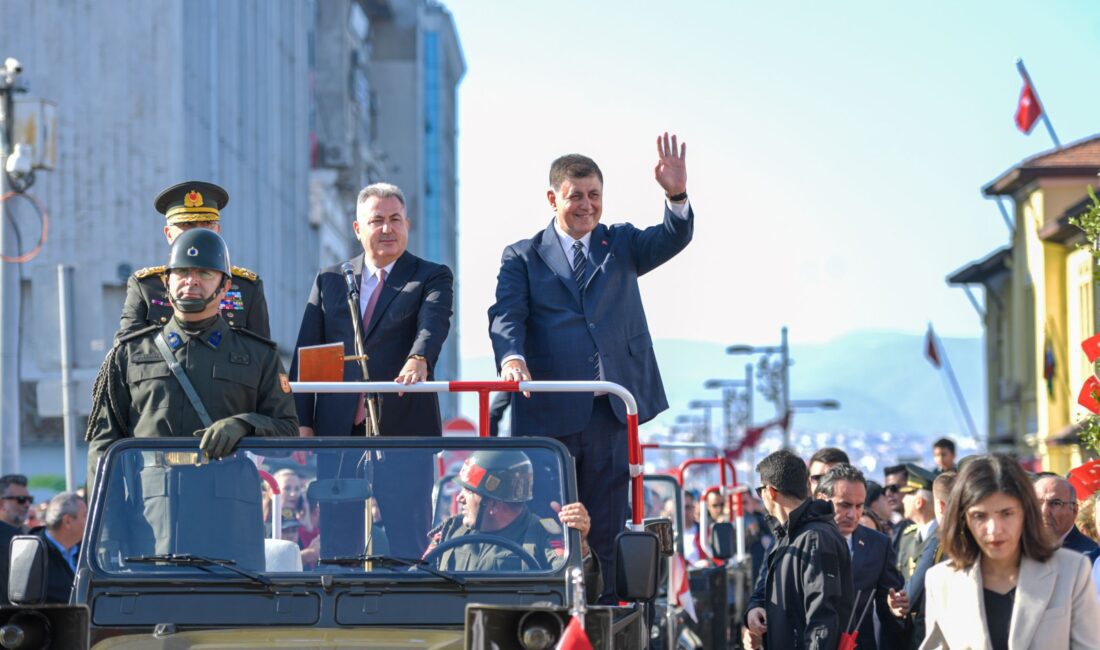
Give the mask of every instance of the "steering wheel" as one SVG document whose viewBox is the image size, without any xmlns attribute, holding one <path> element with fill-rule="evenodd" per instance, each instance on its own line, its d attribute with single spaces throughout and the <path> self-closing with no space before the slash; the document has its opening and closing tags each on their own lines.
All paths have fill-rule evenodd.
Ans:
<svg viewBox="0 0 1100 650">
<path fill-rule="evenodd" d="M 448 550 L 465 545 L 484 543 L 499 547 L 511 552 L 529 567 L 535 567 L 542 570 L 548 570 L 547 563 L 537 558 L 528 552 L 519 544 L 509 539 L 489 534 L 478 533 L 476 534 L 464 535 L 447 540 L 439 544 L 423 557 L 423 561 L 427 563 L 433 563 L 437 562 L 442 553 Z"/>
</svg>

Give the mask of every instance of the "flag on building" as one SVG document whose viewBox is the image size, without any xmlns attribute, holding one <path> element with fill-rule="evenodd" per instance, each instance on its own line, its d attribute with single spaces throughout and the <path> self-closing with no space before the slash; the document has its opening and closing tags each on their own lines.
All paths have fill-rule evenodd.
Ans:
<svg viewBox="0 0 1100 650">
<path fill-rule="evenodd" d="M 1015 115 L 1015 122 L 1017 127 L 1022 133 L 1029 134 L 1042 113 L 1042 109 L 1034 92 L 1029 82 L 1025 80 L 1024 85 L 1019 98 L 1017 109 Z"/>
</svg>

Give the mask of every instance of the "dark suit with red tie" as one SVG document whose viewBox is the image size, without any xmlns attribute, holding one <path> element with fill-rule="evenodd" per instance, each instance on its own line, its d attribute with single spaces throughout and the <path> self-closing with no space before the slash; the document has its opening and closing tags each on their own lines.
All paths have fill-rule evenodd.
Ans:
<svg viewBox="0 0 1100 650">
<path fill-rule="evenodd" d="M 881 623 L 879 634 L 876 638 L 873 616 L 869 611 L 859 628 L 858 647 L 862 650 L 886 649 L 899 647 L 904 637 L 902 624 L 890 611 L 887 599 L 889 590 L 901 591 L 905 583 L 896 565 L 896 558 L 890 539 L 884 534 L 863 526 L 857 526 L 851 537 L 853 586 L 859 596 L 855 607 L 857 620 L 873 590 L 875 603 L 873 607 Z"/>
<path fill-rule="evenodd" d="M 448 267 L 421 259 L 406 251 L 396 260 L 384 282 L 374 291 L 381 291 L 370 318 L 363 326 L 369 376 L 372 381 L 392 381 L 412 355 L 425 357 L 429 372 L 427 380 L 433 380 L 436 362 L 449 331 L 453 299 L 453 274 Z M 431 474 L 398 462 L 375 463 L 375 485 L 392 486 L 400 476 L 404 491 L 380 490 L 376 492 L 392 553 L 418 558 L 426 546 L 430 519 Z M 322 269 L 315 279 L 299 331 L 296 348 L 342 341 L 347 355 L 355 355 L 354 332 L 348 305 L 348 288 L 339 264 Z M 441 420 L 437 396 L 432 394 L 379 395 L 380 434 L 386 436 L 441 436 Z M 354 394 L 300 394 L 294 395 L 301 427 L 312 427 L 316 436 L 364 435 L 363 427 L 354 423 L 360 397 Z M 347 534 L 322 536 L 322 555 L 362 553 L 362 508 L 351 506 L 346 515 L 330 514 L 329 521 L 347 529 Z M 345 381 L 363 381 L 359 363 L 350 361 L 345 363 Z M 361 286 L 365 255 L 351 259 L 356 286 Z M 290 376 L 298 378 L 298 359 L 295 353 Z M 326 513 L 333 509 L 322 508 L 322 528 Z M 349 504 L 331 504 L 335 509 Z"/>
</svg>

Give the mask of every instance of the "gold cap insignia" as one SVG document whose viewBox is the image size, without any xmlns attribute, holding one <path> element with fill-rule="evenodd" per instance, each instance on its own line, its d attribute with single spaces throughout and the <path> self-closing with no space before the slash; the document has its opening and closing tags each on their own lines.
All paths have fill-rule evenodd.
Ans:
<svg viewBox="0 0 1100 650">
<path fill-rule="evenodd" d="M 192 190 L 184 195 L 184 207 L 200 207 L 204 206 L 202 194 L 195 190 Z"/>
</svg>

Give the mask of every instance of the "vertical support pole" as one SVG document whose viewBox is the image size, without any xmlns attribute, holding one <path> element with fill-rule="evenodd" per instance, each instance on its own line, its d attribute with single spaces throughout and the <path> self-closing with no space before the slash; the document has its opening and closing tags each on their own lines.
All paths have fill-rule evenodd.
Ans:
<svg viewBox="0 0 1100 650">
<path fill-rule="evenodd" d="M 72 291 L 71 286 L 72 266 L 61 264 L 57 266 L 60 327 L 60 338 L 64 447 L 66 490 L 71 492 L 76 486 L 75 474 L 76 414 L 75 401 L 73 397 L 75 390 L 72 374 L 73 358 L 73 348 Z"/>
<path fill-rule="evenodd" d="M 790 366 L 788 340 L 788 328 L 784 325 L 781 330 L 781 361 L 783 368 L 782 410 L 781 415 L 784 416 L 783 441 L 783 449 L 791 449 L 790 436 L 790 418 L 786 416 L 790 409 Z"/>
<path fill-rule="evenodd" d="M 489 437 L 490 429 L 490 417 L 489 398 L 490 392 L 487 390 L 478 390 L 479 408 L 479 437 Z"/>
<path fill-rule="evenodd" d="M 746 435 L 749 428 L 753 426 L 754 418 L 754 399 L 753 376 L 754 367 L 752 363 L 745 364 L 745 388 L 747 396 L 745 415 L 745 429 Z M 746 483 L 750 488 L 754 487 L 755 477 L 755 445 L 748 448 L 748 458 L 749 468 Z"/>
<path fill-rule="evenodd" d="M 16 264 L 0 260 L 0 406 L 0 473 L 5 474 L 20 472 L 20 438 L 21 406 L 19 396 L 19 361 L 20 285 Z M 6 234 L 5 201 L 10 190 L 5 165 L 13 144 L 12 140 L 14 129 L 14 79 L 0 78 L 0 254 L 6 250 Z"/>
</svg>

